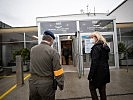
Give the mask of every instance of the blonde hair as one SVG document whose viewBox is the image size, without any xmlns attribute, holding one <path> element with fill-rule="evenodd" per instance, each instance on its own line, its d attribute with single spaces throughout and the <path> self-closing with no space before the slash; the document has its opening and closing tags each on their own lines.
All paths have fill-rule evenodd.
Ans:
<svg viewBox="0 0 133 100">
<path fill-rule="evenodd" d="M 98 41 L 100 40 L 104 42 L 104 44 L 107 44 L 107 42 L 105 38 L 98 32 L 97 31 L 92 33 L 91 32 L 90 37 L 96 37 Z"/>
</svg>

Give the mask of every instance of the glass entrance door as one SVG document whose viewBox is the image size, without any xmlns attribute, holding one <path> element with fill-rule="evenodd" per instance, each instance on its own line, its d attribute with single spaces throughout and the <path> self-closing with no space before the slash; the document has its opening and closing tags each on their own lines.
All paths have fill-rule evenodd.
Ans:
<svg viewBox="0 0 133 100">
<path fill-rule="evenodd" d="M 108 60 L 110 68 L 115 66 L 115 61 L 114 48 L 114 40 L 113 42 L 114 38 L 113 40 L 113 35 L 103 35 L 105 38 L 108 44 L 107 44 L 110 48 L 109 58 L 109 62 Z"/>
</svg>

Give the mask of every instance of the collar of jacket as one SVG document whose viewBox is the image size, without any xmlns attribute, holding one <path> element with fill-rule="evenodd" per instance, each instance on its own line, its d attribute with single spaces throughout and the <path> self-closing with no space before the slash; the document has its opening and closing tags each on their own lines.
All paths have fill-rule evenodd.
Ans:
<svg viewBox="0 0 133 100">
<path fill-rule="evenodd" d="M 41 44 L 46 44 L 50 46 L 50 42 L 46 41 L 47 40 L 42 40 Z"/>
<path fill-rule="evenodd" d="M 103 41 L 100 40 L 95 44 L 94 45 L 91 49 L 98 45 L 103 45 L 104 44 Z"/>
</svg>

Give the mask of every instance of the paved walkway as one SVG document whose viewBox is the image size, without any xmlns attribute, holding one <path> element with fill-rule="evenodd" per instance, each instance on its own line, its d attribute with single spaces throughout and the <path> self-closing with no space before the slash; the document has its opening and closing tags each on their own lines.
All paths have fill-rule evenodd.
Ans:
<svg viewBox="0 0 133 100">
<path fill-rule="evenodd" d="M 71 68 L 74 70 L 71 72 L 70 73 L 69 69 L 74 66 L 64 66 L 65 72 L 65 86 L 63 91 L 61 91 L 57 90 L 56 95 L 56 99 L 59 100 L 91 100 L 91 98 L 89 90 L 89 84 L 87 79 L 88 71 L 85 71 L 85 75 L 80 79 L 79 80 L 78 75 L 76 71 L 76 68 Z M 107 96 L 108 100 L 133 100 L 133 68 L 129 68 L 128 73 L 127 70 L 123 68 L 124 69 L 111 69 L 111 84 L 110 82 L 107 86 Z M 28 78 L 27 80 L 26 78 L 25 83 L 22 87 L 17 87 L 12 90 L 12 91 L 7 94 L 1 99 L 0 100 L 28 100 L 28 92 L 29 94 L 28 87 Z M 15 76 L 11 76 L 13 77 L 9 77 L 0 79 L 0 97 L 7 90 L 14 85 L 15 85 Z M 29 74 L 27 73 L 26 73 L 25 76 Z"/>
</svg>

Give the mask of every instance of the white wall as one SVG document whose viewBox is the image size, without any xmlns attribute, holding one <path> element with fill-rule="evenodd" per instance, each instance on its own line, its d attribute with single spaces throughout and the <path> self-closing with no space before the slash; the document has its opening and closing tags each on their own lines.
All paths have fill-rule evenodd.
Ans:
<svg viewBox="0 0 133 100">
<path fill-rule="evenodd" d="M 133 22 L 133 0 L 129 0 L 127 1 L 113 12 L 108 16 L 112 16 L 116 18 L 116 23 L 120 23 L 129 22 Z"/>
</svg>

